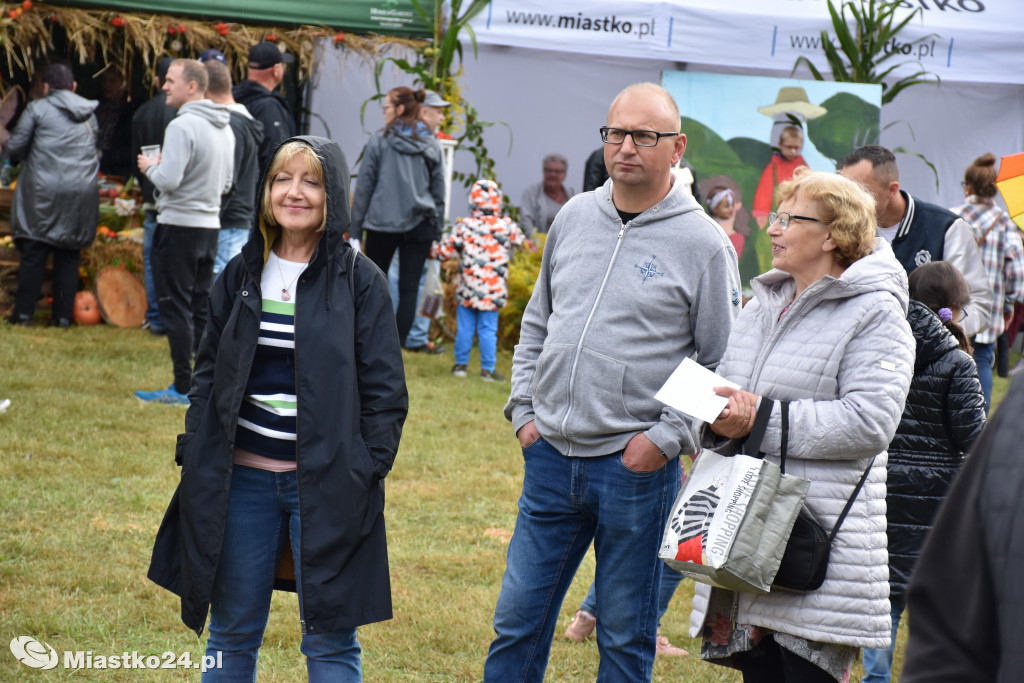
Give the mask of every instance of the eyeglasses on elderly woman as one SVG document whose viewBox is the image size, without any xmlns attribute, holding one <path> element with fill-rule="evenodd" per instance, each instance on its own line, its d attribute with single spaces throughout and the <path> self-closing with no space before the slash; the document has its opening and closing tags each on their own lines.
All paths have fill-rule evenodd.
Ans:
<svg viewBox="0 0 1024 683">
<path fill-rule="evenodd" d="M 787 212 L 770 212 L 768 216 L 768 226 L 772 225 L 778 221 L 780 228 L 784 231 L 790 227 L 790 222 L 794 220 L 815 222 L 822 223 L 821 219 L 791 214 Z"/>
</svg>

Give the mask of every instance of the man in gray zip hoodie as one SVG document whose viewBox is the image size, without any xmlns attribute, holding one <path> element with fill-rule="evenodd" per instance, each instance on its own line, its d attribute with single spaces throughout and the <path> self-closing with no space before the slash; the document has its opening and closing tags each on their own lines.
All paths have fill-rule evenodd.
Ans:
<svg viewBox="0 0 1024 683">
<path fill-rule="evenodd" d="M 601 658 L 598 680 L 650 680 L 655 651 L 658 587 L 663 566 L 657 555 L 664 522 L 680 482 L 679 454 L 698 451 L 697 422 L 656 401 L 653 396 L 682 359 L 691 357 L 712 371 L 721 357 L 741 301 L 737 257 L 726 235 L 672 179 L 671 169 L 686 149 L 678 111 L 670 95 L 658 85 L 644 82 L 625 89 L 612 104 L 602 135 L 610 180 L 595 191 L 571 198 L 556 217 L 546 241 L 541 270 L 523 319 L 520 343 L 515 348 L 511 396 L 505 410 L 521 443 L 525 465 L 523 489 L 494 621 L 496 634 L 485 665 L 485 681 L 542 681 L 561 603 L 584 554 L 594 540 L 599 614 L 598 644 Z"/>
<path fill-rule="evenodd" d="M 137 391 L 136 396 L 142 400 L 164 403 L 187 403 L 191 385 L 192 357 L 206 323 L 207 302 L 213 279 L 213 265 L 217 250 L 221 198 L 232 186 L 235 140 L 229 124 L 229 109 L 204 98 L 208 83 L 206 70 L 199 61 L 176 59 L 169 67 L 164 84 L 167 107 L 178 107 L 178 114 L 166 127 L 161 155 L 157 160 L 138 155 L 138 168 L 156 188 L 157 228 L 154 236 L 151 259 L 161 319 L 167 332 L 174 372 L 174 383 L 166 389 L 152 392 Z"/>
</svg>

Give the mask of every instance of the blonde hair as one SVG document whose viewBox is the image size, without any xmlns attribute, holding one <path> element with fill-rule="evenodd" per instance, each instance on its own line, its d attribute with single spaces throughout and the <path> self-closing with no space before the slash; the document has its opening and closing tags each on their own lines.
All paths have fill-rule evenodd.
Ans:
<svg viewBox="0 0 1024 683">
<path fill-rule="evenodd" d="M 302 156 L 306 163 L 308 171 L 324 186 L 326 195 L 326 187 L 323 163 L 312 147 L 305 143 L 297 140 L 293 140 L 283 144 L 272 159 L 264 180 L 261 196 L 259 216 L 259 227 L 264 237 L 264 264 L 269 257 L 270 250 L 280 234 L 280 229 L 274 218 L 271 197 L 271 185 L 273 180 L 285 165 L 296 155 Z M 327 213 L 325 205 L 323 220 L 315 231 L 322 232 L 326 229 Z"/>
<path fill-rule="evenodd" d="M 845 267 L 871 253 L 876 235 L 875 201 L 872 196 L 857 183 L 835 173 L 816 172 L 802 166 L 795 173 L 792 179 L 778 186 L 777 195 L 779 204 L 799 194 L 805 199 L 816 201 L 821 207 L 819 219 L 829 230 L 836 247 L 834 257 L 839 265 Z"/>
</svg>

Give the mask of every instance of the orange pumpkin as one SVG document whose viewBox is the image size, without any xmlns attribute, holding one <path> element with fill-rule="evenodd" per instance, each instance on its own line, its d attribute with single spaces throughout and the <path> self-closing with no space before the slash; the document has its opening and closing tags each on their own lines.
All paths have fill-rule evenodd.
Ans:
<svg viewBox="0 0 1024 683">
<path fill-rule="evenodd" d="M 75 295 L 73 316 L 76 323 L 80 325 L 94 325 L 99 323 L 101 318 L 96 299 L 92 292 L 88 291 L 80 291 Z"/>
</svg>

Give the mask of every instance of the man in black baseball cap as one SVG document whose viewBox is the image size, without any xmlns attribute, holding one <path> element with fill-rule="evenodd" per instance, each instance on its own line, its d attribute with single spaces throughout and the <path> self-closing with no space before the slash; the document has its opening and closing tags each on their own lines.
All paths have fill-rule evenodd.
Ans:
<svg viewBox="0 0 1024 683">
<path fill-rule="evenodd" d="M 256 179 L 258 184 L 274 152 L 281 142 L 296 135 L 295 121 L 283 96 L 277 91 L 284 77 L 285 66 L 282 52 L 274 42 L 263 41 L 249 49 L 247 79 L 236 85 L 233 91 L 234 100 L 244 105 L 252 116 L 263 125 L 264 138 L 259 151 L 260 172 Z"/>
<path fill-rule="evenodd" d="M 282 53 L 274 43 L 267 41 L 263 41 L 250 48 L 248 65 L 250 70 L 261 70 L 270 69 L 279 64 L 283 63 Z"/>
</svg>

